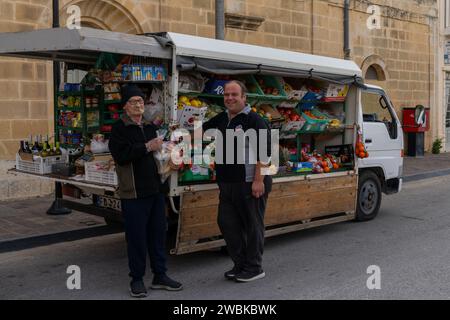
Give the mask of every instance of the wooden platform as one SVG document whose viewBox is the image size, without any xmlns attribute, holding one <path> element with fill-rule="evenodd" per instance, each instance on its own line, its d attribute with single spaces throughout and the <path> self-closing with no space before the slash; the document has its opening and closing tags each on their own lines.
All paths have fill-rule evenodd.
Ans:
<svg viewBox="0 0 450 320">
<path fill-rule="evenodd" d="M 266 232 L 266 237 L 321 225 L 344 221 L 353 219 L 356 208 L 357 188 L 358 182 L 356 174 L 342 176 L 330 177 L 319 179 L 277 183 L 273 184 L 273 189 L 269 197 L 265 218 Z M 217 222 L 218 196 L 218 190 L 183 193 L 179 222 L 176 247 L 172 252 L 176 254 L 197 251 L 224 245 Z"/>
</svg>

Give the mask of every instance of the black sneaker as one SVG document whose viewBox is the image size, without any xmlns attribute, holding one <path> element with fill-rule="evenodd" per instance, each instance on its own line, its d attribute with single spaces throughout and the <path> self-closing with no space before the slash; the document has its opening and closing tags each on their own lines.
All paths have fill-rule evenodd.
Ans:
<svg viewBox="0 0 450 320">
<path fill-rule="evenodd" d="M 256 280 L 261 279 L 265 277 L 265 272 L 262 270 L 258 271 L 260 272 L 253 272 L 243 271 L 237 274 L 235 278 L 236 281 L 239 282 L 250 282 Z"/>
<path fill-rule="evenodd" d="M 224 273 L 224 277 L 229 280 L 235 280 L 236 274 L 237 274 L 241 271 L 240 270 L 237 266 L 234 266 L 232 269 Z"/>
<path fill-rule="evenodd" d="M 152 282 L 151 289 L 164 289 L 170 291 L 178 291 L 183 289 L 183 288 L 182 284 L 170 278 L 166 275 L 155 275 Z"/>
<path fill-rule="evenodd" d="M 130 282 L 130 295 L 133 297 L 138 298 L 142 298 L 147 297 L 147 291 L 143 281 L 141 280 L 134 280 Z"/>
</svg>

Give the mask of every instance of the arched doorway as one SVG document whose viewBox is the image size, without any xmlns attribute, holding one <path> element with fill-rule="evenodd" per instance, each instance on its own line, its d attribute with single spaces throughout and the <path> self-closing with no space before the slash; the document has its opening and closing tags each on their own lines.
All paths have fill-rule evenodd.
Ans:
<svg viewBox="0 0 450 320">
<path fill-rule="evenodd" d="M 142 27 L 137 20 L 131 13 L 130 11 L 115 0 L 98 0 L 94 1 L 88 0 L 71 0 L 62 7 L 60 14 L 61 20 L 61 25 L 65 27 L 68 16 L 67 9 L 70 5 L 78 5 L 81 11 L 81 22 L 82 26 L 90 27 L 100 29 L 120 32 L 134 34 L 139 34 L 143 33 Z"/>
<path fill-rule="evenodd" d="M 384 60 L 380 56 L 376 55 L 371 55 L 364 60 L 361 67 L 362 72 L 364 78 L 367 83 L 377 85 L 383 87 L 388 80 L 389 76 Z"/>
</svg>

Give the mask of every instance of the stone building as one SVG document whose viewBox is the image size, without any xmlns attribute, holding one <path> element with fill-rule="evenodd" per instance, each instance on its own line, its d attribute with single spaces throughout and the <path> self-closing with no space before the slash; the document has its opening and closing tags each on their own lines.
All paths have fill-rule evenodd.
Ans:
<svg viewBox="0 0 450 320">
<path fill-rule="evenodd" d="M 363 70 L 367 82 L 378 84 L 386 88 L 399 114 L 402 108 L 422 104 L 431 108 L 431 120 L 432 132 L 426 135 L 426 149 L 430 148 L 433 138 L 444 135 L 443 93 L 436 86 L 442 81 L 442 68 L 437 49 L 442 43 L 438 13 L 438 0 L 350 0 L 350 56 Z M 227 40 L 342 58 L 344 57 L 344 0 L 225 0 L 226 24 L 225 36 Z M 169 31 L 209 37 L 215 37 L 215 0 L 60 0 L 61 25 L 65 25 L 68 16 L 67 8 L 74 4 L 80 7 L 83 26 L 130 33 Z M 18 141 L 31 133 L 52 133 L 53 127 L 51 64 L 27 60 L 0 58 L 0 154 L 1 168 L 9 167 L 18 147 Z M 51 0 L 0 0 L 0 32 L 11 32 L 51 27 Z M 39 182 L 23 187 L 0 179 L 0 199 L 18 195 L 17 190 L 25 190 L 27 195 L 48 191 L 49 186 Z M 379 16 L 368 13 L 368 7 L 376 4 Z M 379 24 L 379 28 L 369 28 L 368 23 L 373 26 Z"/>
</svg>

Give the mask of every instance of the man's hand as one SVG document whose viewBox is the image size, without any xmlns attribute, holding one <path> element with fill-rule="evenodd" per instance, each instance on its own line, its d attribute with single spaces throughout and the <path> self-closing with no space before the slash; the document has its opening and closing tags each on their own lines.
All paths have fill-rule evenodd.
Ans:
<svg viewBox="0 0 450 320">
<path fill-rule="evenodd" d="M 255 198 L 259 198 L 264 195 L 265 191 L 264 181 L 254 181 L 252 185 L 252 194 Z"/>
<path fill-rule="evenodd" d="M 161 137 L 159 137 L 152 140 L 151 140 L 145 144 L 148 151 L 150 152 L 159 150 L 162 148 L 163 140 Z"/>
</svg>

